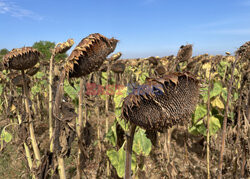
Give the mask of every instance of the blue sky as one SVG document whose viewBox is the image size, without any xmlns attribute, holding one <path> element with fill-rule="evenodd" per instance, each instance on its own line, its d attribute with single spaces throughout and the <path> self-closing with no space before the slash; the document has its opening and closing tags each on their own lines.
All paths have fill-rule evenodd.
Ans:
<svg viewBox="0 0 250 179">
<path fill-rule="evenodd" d="M 77 45 L 81 39 L 92 33 L 100 33 L 108 37 L 114 37 L 120 40 L 116 50 L 123 53 L 123 58 L 134 58 L 139 57 L 175 55 L 181 45 L 189 43 L 194 44 L 194 55 L 205 53 L 214 54 L 224 54 L 225 51 L 234 52 L 241 45 L 245 42 L 250 40 L 250 0 L 211 0 L 207 1 L 203 0 L 73 0 L 69 1 L 61 0 L 0 0 L 0 49 L 3 48 L 11 49 L 26 46 L 32 46 L 34 42 L 42 40 L 47 40 L 55 42 L 61 42 L 65 41 L 69 38 L 73 38 Z"/>
</svg>

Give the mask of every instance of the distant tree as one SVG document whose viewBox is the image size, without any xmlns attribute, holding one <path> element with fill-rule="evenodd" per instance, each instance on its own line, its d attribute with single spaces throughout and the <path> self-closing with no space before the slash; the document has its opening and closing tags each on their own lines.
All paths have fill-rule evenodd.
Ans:
<svg viewBox="0 0 250 179">
<path fill-rule="evenodd" d="M 0 50 L 0 61 L 2 61 L 3 56 L 7 54 L 9 51 L 8 49 L 4 48 Z"/>
<path fill-rule="evenodd" d="M 0 50 L 0 55 L 5 55 L 10 51 L 8 49 L 4 48 Z"/>
<path fill-rule="evenodd" d="M 32 47 L 36 49 L 42 53 L 44 58 L 43 59 L 47 61 L 49 61 L 50 57 L 52 53 L 52 49 L 55 47 L 55 43 L 54 42 L 46 41 L 38 41 L 40 42 L 35 42 Z M 57 61 L 57 62 L 66 58 L 67 56 L 67 54 L 65 53 L 61 54 L 59 54 L 55 56 L 55 61 Z"/>
</svg>

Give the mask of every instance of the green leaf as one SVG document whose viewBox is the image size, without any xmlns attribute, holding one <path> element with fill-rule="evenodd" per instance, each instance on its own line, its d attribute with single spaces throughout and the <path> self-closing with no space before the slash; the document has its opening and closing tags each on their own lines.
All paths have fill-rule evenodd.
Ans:
<svg viewBox="0 0 250 179">
<path fill-rule="evenodd" d="M 203 105 L 198 105 L 196 108 L 194 115 L 193 123 L 195 123 L 193 124 L 197 123 L 198 120 L 202 118 L 207 114 L 207 110 L 206 107 L 202 106 Z"/>
<path fill-rule="evenodd" d="M 188 129 L 188 132 L 194 135 L 198 135 L 199 133 L 197 129 L 197 126 L 196 125 L 192 125 L 194 126 L 190 126 Z"/>
<path fill-rule="evenodd" d="M 0 96 L 2 94 L 3 90 L 3 86 L 4 85 L 0 84 Z"/>
<path fill-rule="evenodd" d="M 222 91 L 221 95 L 224 101 L 227 101 L 227 88 L 223 88 Z"/>
<path fill-rule="evenodd" d="M 107 79 L 108 77 L 107 72 L 102 72 L 101 77 L 101 81 L 102 85 L 106 85 L 107 83 Z"/>
<path fill-rule="evenodd" d="M 115 151 L 117 150 L 112 149 L 108 151 L 107 152 L 107 156 L 108 156 L 111 163 L 115 168 L 119 177 L 124 177 L 125 171 L 125 166 L 126 154 L 124 149 L 124 145 L 118 150 L 120 151 Z M 132 157 L 131 168 L 134 172 L 136 168 L 136 157 L 133 153 L 132 155 Z"/>
<path fill-rule="evenodd" d="M 115 109 L 115 111 L 116 119 L 119 124 L 123 129 L 124 131 L 128 131 L 128 125 L 125 120 L 120 118 L 121 113 L 121 109 Z"/>
<path fill-rule="evenodd" d="M 224 75 L 228 66 L 229 66 L 229 63 L 225 61 L 220 61 L 220 62 L 217 69 L 218 69 L 218 72 L 221 77 L 224 77 Z"/>
<path fill-rule="evenodd" d="M 233 97 L 234 102 L 235 101 L 239 98 L 239 94 L 236 92 L 234 92 Z"/>
<path fill-rule="evenodd" d="M 1 139 L 5 141 L 7 143 L 9 143 L 12 139 L 13 138 L 11 134 L 4 129 L 6 128 L 4 128 L 1 133 Z"/>
<path fill-rule="evenodd" d="M 144 83 L 146 79 L 149 75 L 147 72 L 142 72 L 139 77 L 139 80 L 138 80 L 140 84 L 144 84 Z"/>
<path fill-rule="evenodd" d="M 114 146 L 116 146 L 117 139 L 116 128 L 116 120 L 110 128 L 108 132 L 109 133 L 107 133 L 105 138 Z"/>
<path fill-rule="evenodd" d="M 218 95 L 222 92 L 222 84 L 219 82 L 215 82 L 214 85 L 213 89 L 210 91 L 210 98 L 211 98 Z"/>
<path fill-rule="evenodd" d="M 38 72 L 33 76 L 36 78 L 40 79 L 46 75 L 42 72 Z"/>
<path fill-rule="evenodd" d="M 201 134 L 205 136 L 206 136 L 206 132 L 207 130 L 203 122 L 202 123 L 202 124 L 197 126 L 197 131 Z"/>
<path fill-rule="evenodd" d="M 123 86 L 122 86 L 117 90 L 115 92 L 114 100 L 115 104 L 115 108 L 120 108 L 122 107 L 122 103 L 123 99 L 127 96 L 127 87 Z"/>
<path fill-rule="evenodd" d="M 67 95 L 73 100 L 79 99 L 78 98 L 79 85 L 75 84 L 74 83 L 74 87 L 77 89 L 74 89 L 66 80 L 64 83 L 64 90 Z"/>
<path fill-rule="evenodd" d="M 141 155 L 148 156 L 151 150 L 152 146 L 151 141 L 146 137 L 145 130 L 143 130 L 139 128 L 139 130 L 135 133 L 133 145 L 133 150 L 136 154 Z"/>
<path fill-rule="evenodd" d="M 31 93 L 34 95 L 40 92 L 41 90 L 40 86 L 38 85 L 36 85 L 31 88 Z"/>
<path fill-rule="evenodd" d="M 104 102 L 107 98 L 107 95 L 100 95 L 100 97 Z"/>
<path fill-rule="evenodd" d="M 212 101 L 211 102 L 211 103 L 213 107 L 217 107 L 221 109 L 224 109 L 224 105 L 222 101 L 220 100 L 220 96 L 218 96 Z"/>
<path fill-rule="evenodd" d="M 220 128 L 221 130 L 221 127 L 220 120 L 217 118 L 213 116 L 211 116 L 209 122 L 209 129 L 210 135 L 212 135 L 216 134 L 216 133 Z"/>
<path fill-rule="evenodd" d="M 41 80 L 39 83 L 45 86 L 48 84 L 47 80 Z"/>
<path fill-rule="evenodd" d="M 204 87 L 206 88 L 201 88 L 202 92 L 201 94 L 203 97 L 204 102 L 206 103 L 208 99 L 208 87 Z"/>
<path fill-rule="evenodd" d="M 189 127 L 189 133 L 193 134 L 194 135 L 203 134 L 201 135 L 207 136 L 207 129 L 204 123 L 203 124 L 203 120 L 200 121 L 194 126 Z M 210 117 L 209 128 L 210 136 L 211 136 L 217 133 L 217 131 L 221 128 L 221 124 L 219 119 L 217 117 L 213 116 Z M 207 117 L 204 119 L 207 120 Z"/>
<path fill-rule="evenodd" d="M 206 75 L 205 73 L 207 80 L 209 77 L 209 75 L 211 67 L 211 63 L 204 63 L 206 64 L 202 65 L 202 69 L 205 69 L 206 71 Z"/>
</svg>

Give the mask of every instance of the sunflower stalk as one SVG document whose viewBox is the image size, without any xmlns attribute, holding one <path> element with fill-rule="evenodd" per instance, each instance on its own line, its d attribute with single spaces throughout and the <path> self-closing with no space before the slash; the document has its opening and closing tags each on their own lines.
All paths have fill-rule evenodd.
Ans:
<svg viewBox="0 0 250 179">
<path fill-rule="evenodd" d="M 209 129 L 210 117 L 210 99 L 211 83 L 211 75 L 213 68 L 213 64 L 212 64 L 209 74 L 208 85 L 208 89 L 207 96 L 208 94 L 207 107 L 207 140 L 206 138 L 207 142 L 207 178 L 210 179 L 210 147 L 209 149 L 210 145 L 210 133 Z"/>
<path fill-rule="evenodd" d="M 108 124 L 109 120 L 108 116 L 109 114 L 109 97 L 110 97 L 107 93 L 106 91 L 105 107 L 105 134 L 107 134 L 109 129 L 109 122 Z M 109 86 L 110 78 L 110 74 L 111 62 L 112 61 L 108 60 L 107 69 L 107 86 Z M 109 160 L 107 160 L 107 164 L 105 165 L 107 165 L 106 170 L 107 177 L 111 176 L 110 175 L 110 167 Z"/>
<path fill-rule="evenodd" d="M 57 157 L 58 161 L 58 167 L 60 179 L 66 179 L 66 174 L 64 165 L 64 161 L 63 157 L 59 156 Z"/>
<path fill-rule="evenodd" d="M 82 142 L 81 135 L 83 124 L 83 112 L 82 108 L 83 104 L 83 88 L 84 80 L 82 77 L 80 80 L 80 86 L 79 97 L 79 101 L 78 118 L 78 125 L 77 132 L 79 143 Z M 77 164 L 77 178 L 80 179 L 81 177 L 81 172 L 82 174 L 81 167 L 81 159 L 80 161 L 81 151 L 79 147 L 78 151 Z"/>
<path fill-rule="evenodd" d="M 130 129 L 129 135 L 127 137 L 126 152 L 126 156 L 125 171 L 125 179 L 131 179 L 131 165 L 132 151 L 133 141 L 136 127 L 137 126 L 131 123 L 129 124 L 131 124 Z"/>
<path fill-rule="evenodd" d="M 51 141 L 50 144 L 50 152 L 53 152 L 53 139 L 52 141 L 53 133 L 53 103 L 52 105 L 53 101 L 52 91 L 53 75 L 54 77 L 53 72 L 53 65 L 55 54 L 55 49 L 54 49 L 51 56 L 50 60 L 50 64 L 49 79 L 49 140 Z"/>
<path fill-rule="evenodd" d="M 30 150 L 26 142 L 24 140 L 23 145 L 24 145 L 25 153 L 28 164 L 30 171 L 32 171 L 33 166 L 31 154 Z M 17 112 L 19 126 L 22 122 L 21 115 L 20 115 L 18 111 Z M 36 179 L 34 178 L 36 178 L 34 174 L 32 174 L 32 178 Z"/>
<path fill-rule="evenodd" d="M 218 167 L 218 174 L 217 178 L 220 179 L 222 178 L 222 172 L 223 158 L 225 146 L 226 132 L 227 122 L 227 118 L 229 107 L 229 102 L 231 98 L 231 92 L 232 86 L 234 79 L 234 73 L 235 67 L 239 57 L 236 55 L 235 61 L 233 63 L 231 74 L 231 78 L 228 85 L 227 92 L 227 99 L 225 108 L 223 124 L 222 139 L 221 144 L 221 148 L 219 160 Z"/>
<path fill-rule="evenodd" d="M 40 153 L 37 142 L 35 136 L 35 134 L 33 124 L 33 120 L 31 114 L 29 103 L 29 98 L 27 84 L 26 82 L 24 70 L 22 70 L 23 84 L 24 93 L 25 99 L 25 105 L 26 111 L 28 115 L 29 121 L 29 127 L 31 140 L 33 149 L 37 164 L 37 166 L 38 168 L 41 163 L 41 160 Z"/>
<path fill-rule="evenodd" d="M 53 111 L 54 118 L 55 122 L 55 126 L 58 125 L 60 117 L 60 110 L 62 97 L 64 93 L 64 83 L 65 75 L 65 70 L 64 70 L 61 75 L 57 89 L 55 100 Z M 66 179 L 66 176 L 64 164 L 64 160 L 62 156 L 59 155 L 61 154 L 57 154 L 58 166 L 59 171 L 60 179 Z M 55 139 L 52 141 L 55 142 Z"/>
</svg>

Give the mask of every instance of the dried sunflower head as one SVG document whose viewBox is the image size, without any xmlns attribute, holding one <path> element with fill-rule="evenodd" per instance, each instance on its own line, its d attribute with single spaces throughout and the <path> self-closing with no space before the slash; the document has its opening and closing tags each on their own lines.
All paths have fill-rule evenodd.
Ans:
<svg viewBox="0 0 250 179">
<path fill-rule="evenodd" d="M 64 53 L 68 51 L 74 44 L 74 40 L 72 39 L 68 39 L 66 42 L 60 43 L 56 46 L 55 50 L 55 54 Z"/>
<path fill-rule="evenodd" d="M 3 63 L 6 69 L 7 68 L 17 70 L 25 70 L 30 68 L 34 66 L 39 60 L 40 55 L 41 57 L 41 53 L 35 49 L 31 47 L 25 47 L 21 48 L 11 50 L 8 54 L 6 54 L 3 58 Z"/>
<path fill-rule="evenodd" d="M 182 45 L 179 50 L 176 58 L 178 58 L 176 59 L 180 62 L 188 61 L 188 58 L 189 60 L 192 56 L 192 45 L 190 44 L 186 45 Z"/>
<path fill-rule="evenodd" d="M 40 66 L 36 66 L 32 67 L 32 68 L 27 70 L 26 73 L 27 75 L 32 76 L 36 74 L 40 69 Z"/>
<path fill-rule="evenodd" d="M 114 63 L 111 67 L 111 70 L 115 73 L 123 73 L 125 69 L 125 67 L 126 67 L 124 63 L 120 62 L 116 62 L 118 63 Z"/>
<path fill-rule="evenodd" d="M 250 41 L 247 42 L 240 47 L 236 52 L 236 56 L 237 55 L 242 58 L 242 57 L 246 59 L 250 60 Z"/>
<path fill-rule="evenodd" d="M 131 122 L 145 129 L 152 130 L 160 131 L 161 132 L 178 123 L 187 120 L 193 112 L 198 101 L 199 91 L 199 81 L 189 73 L 170 73 L 165 75 L 161 78 L 149 78 L 144 85 L 142 85 L 133 90 L 133 92 L 127 96 L 124 100 L 122 108 L 122 117 L 126 120 Z"/>
<path fill-rule="evenodd" d="M 160 76 L 165 74 L 166 73 L 166 69 L 164 68 L 165 67 L 161 65 L 159 66 L 155 69 L 156 74 Z"/>
<path fill-rule="evenodd" d="M 160 61 L 155 57 L 152 56 L 146 59 L 150 62 L 148 63 L 154 65 L 152 66 L 157 66 L 158 65 L 158 61 Z"/>
<path fill-rule="evenodd" d="M 72 52 L 67 61 L 65 65 L 66 74 L 71 78 L 72 77 L 78 77 L 85 76 L 89 74 L 94 71 L 97 71 L 103 63 L 107 56 L 115 50 L 118 40 L 117 40 L 113 38 L 109 39 L 98 33 L 95 33 L 90 35 L 82 40 Z"/>
<path fill-rule="evenodd" d="M 123 53 L 119 52 L 115 54 L 110 57 L 111 62 L 112 61 L 115 61 L 119 59 L 122 55 L 122 54 Z"/>
</svg>

